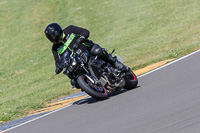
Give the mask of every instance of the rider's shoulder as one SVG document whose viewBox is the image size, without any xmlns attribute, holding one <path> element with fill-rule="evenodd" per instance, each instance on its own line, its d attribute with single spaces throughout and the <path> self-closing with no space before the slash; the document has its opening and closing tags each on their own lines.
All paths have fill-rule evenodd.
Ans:
<svg viewBox="0 0 200 133">
<path fill-rule="evenodd" d="M 78 27 L 74 25 L 70 25 L 65 28 L 66 29 L 70 29 L 76 27 Z"/>
</svg>

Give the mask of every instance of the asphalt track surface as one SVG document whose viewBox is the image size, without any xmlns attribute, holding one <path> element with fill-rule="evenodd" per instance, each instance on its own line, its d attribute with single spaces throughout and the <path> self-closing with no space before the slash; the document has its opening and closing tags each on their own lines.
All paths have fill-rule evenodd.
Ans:
<svg viewBox="0 0 200 133">
<path fill-rule="evenodd" d="M 108 100 L 100 101 L 90 98 L 80 101 L 67 108 L 64 108 L 41 118 L 9 130 L 5 133 L 103 133 L 101 132 L 108 133 L 200 133 L 200 58 L 200 52 L 198 51 L 185 58 L 166 66 L 144 75 L 140 76 L 139 80 L 139 84 L 137 88 L 133 90 L 120 92 L 112 95 Z"/>
</svg>

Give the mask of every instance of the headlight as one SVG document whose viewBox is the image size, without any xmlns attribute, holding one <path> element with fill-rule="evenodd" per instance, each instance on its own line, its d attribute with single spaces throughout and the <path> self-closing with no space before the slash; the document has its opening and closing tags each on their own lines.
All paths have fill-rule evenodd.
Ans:
<svg viewBox="0 0 200 133">
<path fill-rule="evenodd" d="M 72 66 L 75 66 L 76 64 L 76 62 L 74 62 L 73 61 Z"/>
<path fill-rule="evenodd" d="M 74 57 L 72 64 L 72 66 L 75 66 L 76 65 L 76 61 Z"/>
</svg>

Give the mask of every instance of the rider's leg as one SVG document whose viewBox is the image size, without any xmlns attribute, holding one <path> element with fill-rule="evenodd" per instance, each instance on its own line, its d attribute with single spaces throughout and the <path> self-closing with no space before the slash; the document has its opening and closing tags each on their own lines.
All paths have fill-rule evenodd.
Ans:
<svg viewBox="0 0 200 133">
<path fill-rule="evenodd" d="M 108 54 L 106 49 L 102 49 L 98 44 L 95 44 L 91 47 L 90 52 L 93 56 L 98 56 L 103 60 L 108 62 L 109 63 L 114 67 L 120 70 L 124 71 L 128 71 L 130 69 L 124 65 L 119 61 L 118 62 L 117 58 L 111 56 L 113 55 L 109 54 Z"/>
</svg>

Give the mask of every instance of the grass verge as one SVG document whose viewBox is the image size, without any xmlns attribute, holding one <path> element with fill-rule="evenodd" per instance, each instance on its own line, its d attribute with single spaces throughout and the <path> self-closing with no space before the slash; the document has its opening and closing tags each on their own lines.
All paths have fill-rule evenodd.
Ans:
<svg viewBox="0 0 200 133">
<path fill-rule="evenodd" d="M 32 110 L 41 108 L 46 104 L 60 97 L 71 93 L 71 87 L 68 78 L 61 74 L 54 77 L 54 69 L 55 69 L 53 57 L 51 51 L 51 45 L 45 37 L 43 31 L 47 24 L 54 22 L 58 22 L 63 28 L 71 24 L 87 28 L 91 31 L 90 39 L 111 51 L 114 47 L 117 54 L 125 58 L 125 64 L 135 70 L 156 62 L 172 58 L 178 58 L 194 51 L 200 48 L 200 22 L 200 2 L 197 0 L 170 0 L 166 1 L 158 0 L 127 0 L 123 1 L 117 0 L 80 1 L 76 0 L 45 0 L 41 1 L 37 0 L 20 0 L 16 1 L 12 0 L 0 0 L 0 14 L 1 18 L 0 23 L 0 52 L 1 56 L 0 60 L 1 64 L 0 71 L 0 121 L 7 121 L 19 118 L 20 116 L 25 115 Z"/>
</svg>

